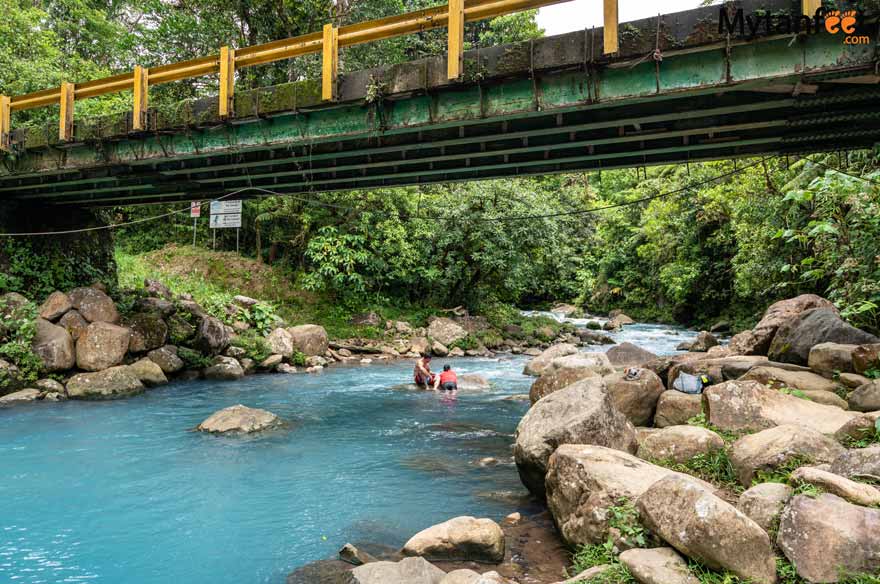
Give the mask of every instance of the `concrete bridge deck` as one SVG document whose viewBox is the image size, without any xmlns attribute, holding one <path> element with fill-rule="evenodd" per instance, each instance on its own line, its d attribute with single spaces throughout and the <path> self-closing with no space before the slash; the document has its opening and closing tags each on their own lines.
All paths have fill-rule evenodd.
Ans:
<svg viewBox="0 0 880 584">
<path fill-rule="evenodd" d="M 869 44 L 847 45 L 840 34 L 764 35 L 751 39 L 718 33 L 719 7 L 715 6 L 620 25 L 620 52 L 611 58 L 601 56 L 602 29 L 467 52 L 462 81 L 447 80 L 445 56 L 346 75 L 339 80 L 337 103 L 322 103 L 320 81 L 307 81 L 236 93 L 232 120 L 218 118 L 216 98 L 187 102 L 170 111 L 151 111 L 146 131 L 132 132 L 131 114 L 77 122 L 73 142 L 59 143 L 53 128 L 14 135 L 19 151 L 5 158 L 0 169 L 0 199 L 63 205 L 94 206 L 206 199 L 251 186 L 283 193 L 303 193 L 555 173 L 771 154 L 799 153 L 869 147 L 880 141 L 880 93 L 876 23 Z M 798 2 L 745 0 L 736 4 L 747 14 L 762 9 L 797 12 Z"/>
</svg>

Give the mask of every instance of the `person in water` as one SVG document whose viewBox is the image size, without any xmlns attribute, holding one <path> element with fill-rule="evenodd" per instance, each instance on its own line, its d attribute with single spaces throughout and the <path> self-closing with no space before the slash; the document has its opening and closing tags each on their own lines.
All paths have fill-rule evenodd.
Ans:
<svg viewBox="0 0 880 584">
<path fill-rule="evenodd" d="M 426 355 L 417 360 L 414 370 L 414 381 L 417 386 L 427 389 L 435 385 L 435 376 L 430 369 L 431 355 Z"/>
<path fill-rule="evenodd" d="M 438 376 L 436 376 L 434 387 L 435 390 L 440 389 L 447 391 L 453 392 L 457 391 L 457 375 L 451 369 L 451 365 L 447 364 L 443 368 L 443 372 Z"/>
</svg>

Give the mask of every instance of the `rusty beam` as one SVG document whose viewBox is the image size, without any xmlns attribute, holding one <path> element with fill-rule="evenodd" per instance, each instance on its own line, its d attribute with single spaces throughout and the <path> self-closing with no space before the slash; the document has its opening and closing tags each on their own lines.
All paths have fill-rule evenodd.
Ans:
<svg viewBox="0 0 880 584">
<path fill-rule="evenodd" d="M 148 88 L 149 70 L 139 65 L 135 67 L 133 74 L 133 105 L 132 130 L 143 130 L 145 127 L 148 104 Z"/>
<path fill-rule="evenodd" d="M 64 141 L 72 141 L 73 135 L 75 97 L 75 85 L 67 82 L 62 82 L 60 90 L 59 140 Z"/>
<path fill-rule="evenodd" d="M 452 80 L 459 79 L 462 73 L 464 44 L 464 23 L 465 19 L 464 10 L 464 0 L 449 0 L 448 9 L 448 50 L 447 54 L 448 72 L 448 79 Z"/>
<path fill-rule="evenodd" d="M 339 45 L 338 28 L 331 23 L 324 25 L 322 41 L 322 99 L 325 101 L 335 101 L 337 97 L 337 84 L 339 57 Z"/>
</svg>

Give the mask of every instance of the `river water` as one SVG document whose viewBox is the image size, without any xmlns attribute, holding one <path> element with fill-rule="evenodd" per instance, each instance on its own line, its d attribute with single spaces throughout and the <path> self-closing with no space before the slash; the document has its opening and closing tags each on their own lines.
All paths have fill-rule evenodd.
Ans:
<svg viewBox="0 0 880 584">
<path fill-rule="evenodd" d="M 331 557 L 343 543 L 365 541 L 398 546 L 418 530 L 461 514 L 500 518 L 527 503 L 511 458 L 512 433 L 528 405 L 504 398 L 527 392 L 532 380 L 521 374 L 525 357 L 505 356 L 492 359 L 435 360 L 435 366 L 449 361 L 457 371 L 483 373 L 493 384 L 492 391 L 459 395 L 457 400 L 445 400 L 433 393 L 392 389 L 410 380 L 412 362 L 333 368 L 317 375 L 255 375 L 238 382 L 176 382 L 127 400 L 23 405 L 0 410 L 0 582 L 134 584 L 281 584 L 292 569 L 314 560 Z M 226 438 L 190 431 L 213 411 L 238 403 L 268 409 L 289 422 L 285 429 L 251 437 Z M 635 325 L 612 335 L 659 353 L 671 353 L 679 342 L 692 338 L 692 332 L 658 325 Z M 487 456 L 501 463 L 487 468 L 476 462 Z"/>
</svg>

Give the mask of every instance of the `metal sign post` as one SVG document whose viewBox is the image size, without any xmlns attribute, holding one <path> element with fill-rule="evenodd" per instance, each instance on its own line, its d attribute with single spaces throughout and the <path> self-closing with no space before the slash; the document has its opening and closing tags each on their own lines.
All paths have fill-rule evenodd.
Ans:
<svg viewBox="0 0 880 584">
<path fill-rule="evenodd" d="M 213 231 L 214 237 L 214 246 L 216 250 L 216 229 L 232 228 L 236 228 L 236 252 L 239 252 L 239 233 L 241 225 L 242 200 L 231 200 L 229 201 L 212 201 L 210 207 L 210 226 Z"/>
<path fill-rule="evenodd" d="M 197 224 L 197 220 L 201 215 L 201 205 L 200 201 L 192 201 L 191 204 L 190 215 L 193 219 L 193 245 L 195 248 L 196 244 Z"/>
</svg>

